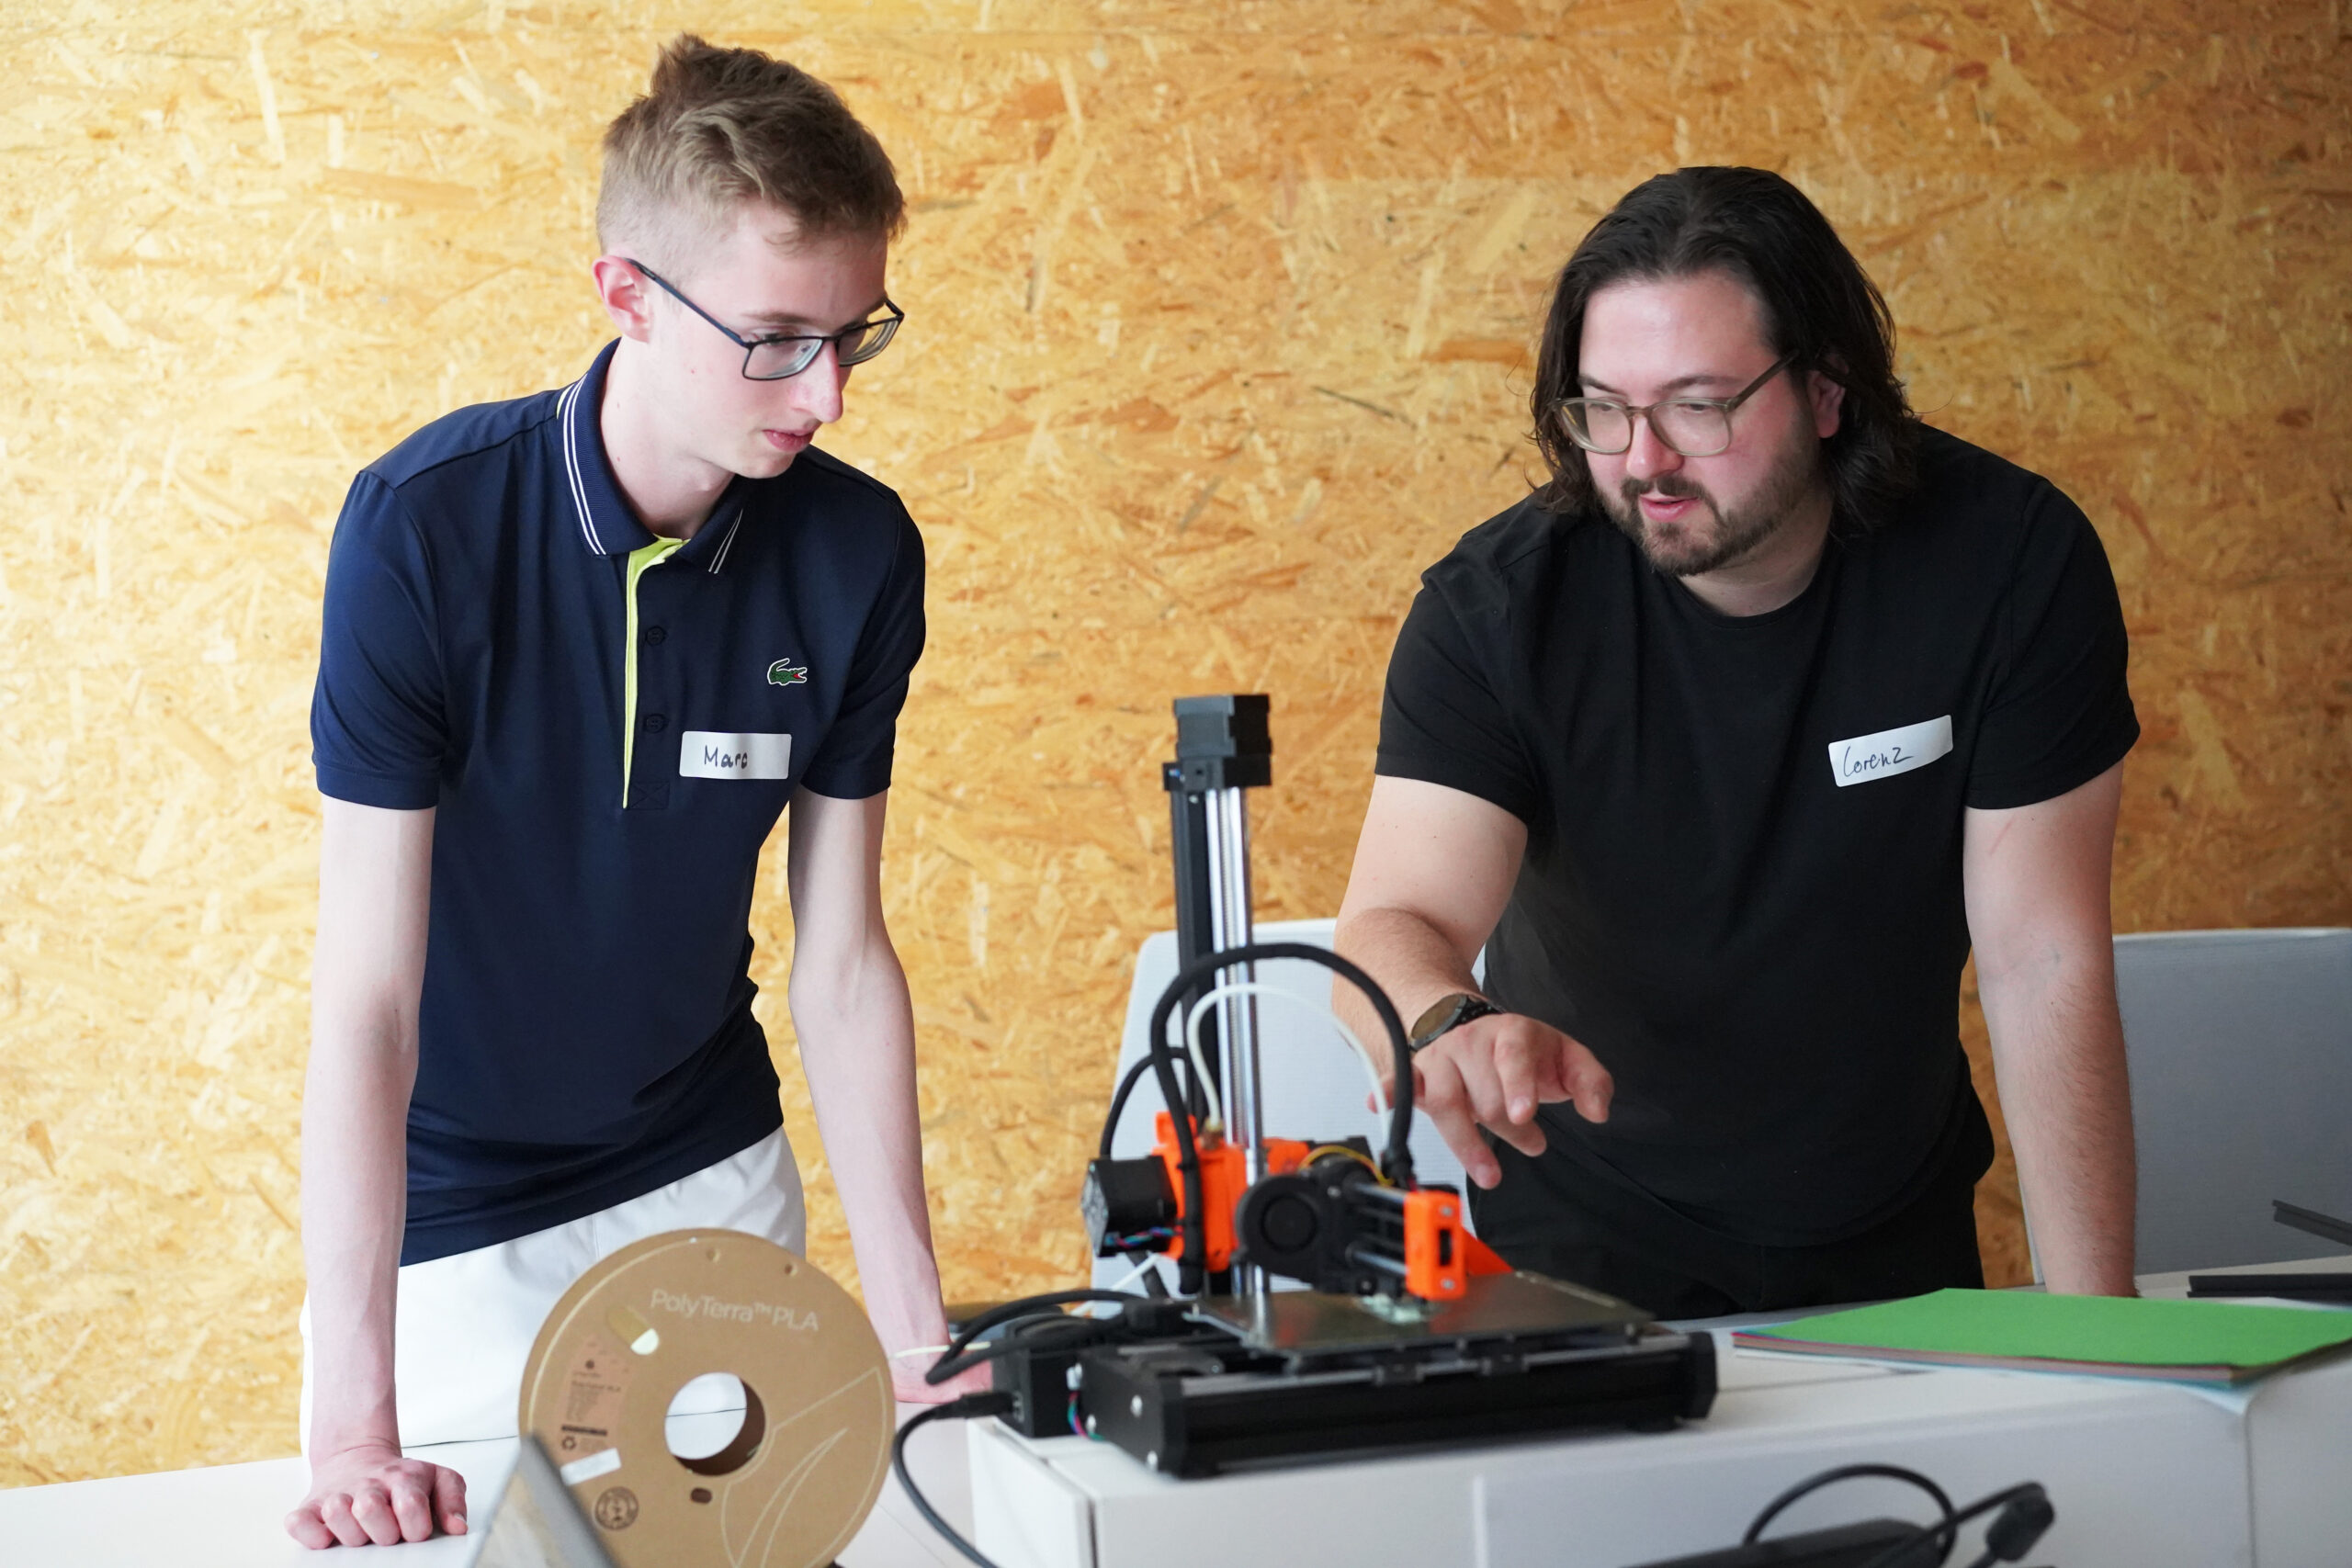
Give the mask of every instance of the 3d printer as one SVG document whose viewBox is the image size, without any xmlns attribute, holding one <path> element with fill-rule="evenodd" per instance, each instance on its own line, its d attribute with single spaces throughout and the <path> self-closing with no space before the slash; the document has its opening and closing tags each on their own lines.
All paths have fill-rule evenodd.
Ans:
<svg viewBox="0 0 2352 1568">
<path fill-rule="evenodd" d="M 981 1360 L 993 1361 L 1005 1419 L 1031 1437 L 1077 1432 L 1114 1444 L 1161 1472 L 1187 1477 L 1340 1454 L 1532 1436 L 1591 1426 L 1665 1427 L 1709 1410 L 1716 1388 L 1711 1339 L 1663 1328 L 1639 1308 L 1574 1284 L 1514 1270 L 1470 1232 L 1461 1193 L 1416 1181 L 1408 1145 L 1413 1083 L 1406 1030 L 1388 997 L 1354 964 L 1317 946 L 1251 942 L 1246 790 L 1272 782 L 1268 700 L 1261 694 L 1179 699 L 1177 758 L 1162 771 L 1170 798 L 1182 967 L 1152 1011 L 1149 1053 L 1120 1083 L 1080 1203 L 1098 1257 L 1166 1255 L 1178 1264 L 1177 1292 L 1155 1299 L 1082 1290 L 1007 1304 L 966 1325 L 932 1376 L 942 1381 Z M 1384 1026 L 1396 1076 L 1385 1148 L 1359 1137 L 1318 1141 L 1266 1137 L 1259 1124 L 1258 1038 L 1250 987 L 1251 965 L 1277 958 L 1319 963 L 1362 992 Z M 1112 1132 L 1147 1073 L 1163 1099 L 1151 1155 L 1112 1158 Z M 1106 1299 L 1121 1306 L 1114 1317 L 1066 1315 L 1063 1305 Z M 1215 1007 L 1215 1050 L 1204 1049 L 1204 1011 Z"/>
</svg>

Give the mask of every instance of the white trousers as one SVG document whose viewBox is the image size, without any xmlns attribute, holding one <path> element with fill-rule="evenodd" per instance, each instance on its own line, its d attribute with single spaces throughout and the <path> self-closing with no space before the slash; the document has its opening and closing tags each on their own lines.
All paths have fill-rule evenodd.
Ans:
<svg viewBox="0 0 2352 1568">
<path fill-rule="evenodd" d="M 502 1243 L 398 1269 L 395 1324 L 395 1381 L 401 1439 L 404 1447 L 515 1436 L 524 1364 L 546 1315 L 567 1289 L 594 1262 L 643 1237 L 678 1229 L 726 1228 L 759 1235 L 797 1252 L 805 1250 L 805 1208 L 796 1161 L 782 1129 L 752 1146 L 661 1189 L 584 1217 Z M 308 1452 L 315 1378 L 307 1296 L 299 1317 L 304 1349 L 300 1420 L 302 1448 Z"/>
</svg>

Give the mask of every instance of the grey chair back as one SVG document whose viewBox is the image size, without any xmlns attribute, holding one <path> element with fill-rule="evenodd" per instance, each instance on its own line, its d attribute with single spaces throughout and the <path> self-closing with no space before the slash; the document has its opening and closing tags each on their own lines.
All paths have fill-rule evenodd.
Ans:
<svg viewBox="0 0 2352 1568">
<path fill-rule="evenodd" d="M 2352 929 L 2323 928 L 2156 932 L 2121 935 L 2115 940 L 2116 978 L 2130 1064 L 2138 1161 L 2137 1269 L 2145 1274 L 2344 1254 L 2345 1245 L 2273 1223 L 2272 1200 L 2352 1219 Z"/>
</svg>

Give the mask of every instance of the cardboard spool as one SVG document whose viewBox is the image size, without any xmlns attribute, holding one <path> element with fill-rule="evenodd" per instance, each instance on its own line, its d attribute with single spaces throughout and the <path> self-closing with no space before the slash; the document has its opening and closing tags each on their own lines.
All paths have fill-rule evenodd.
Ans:
<svg viewBox="0 0 2352 1568">
<path fill-rule="evenodd" d="M 812 1568 L 830 1562 L 859 1529 L 879 1495 L 895 1412 L 887 1359 L 858 1303 L 808 1261 L 764 1238 L 723 1229 L 648 1236 L 598 1262 L 562 1295 L 543 1324 L 526 1366 L 519 1409 L 520 1430 L 537 1438 L 614 1562 L 627 1568 Z M 719 1371 L 739 1377 L 746 1392 L 743 1426 L 719 1452 L 689 1461 L 671 1452 L 664 1428 L 673 1396 L 693 1378 Z"/>
</svg>

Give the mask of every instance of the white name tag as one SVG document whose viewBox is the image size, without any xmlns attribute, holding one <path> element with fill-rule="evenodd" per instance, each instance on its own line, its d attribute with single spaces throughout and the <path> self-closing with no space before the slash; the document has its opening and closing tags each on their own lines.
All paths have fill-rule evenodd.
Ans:
<svg viewBox="0 0 2352 1568">
<path fill-rule="evenodd" d="M 789 733 L 723 733 L 688 730 L 682 735 L 679 772 L 682 777 L 745 780 L 784 780 L 787 778 L 792 738 Z"/>
<path fill-rule="evenodd" d="M 1950 715 L 1936 719 L 1833 742 L 1827 748 L 1836 784 L 1840 788 L 1913 771 L 1948 755 L 1954 746 Z"/>
</svg>

